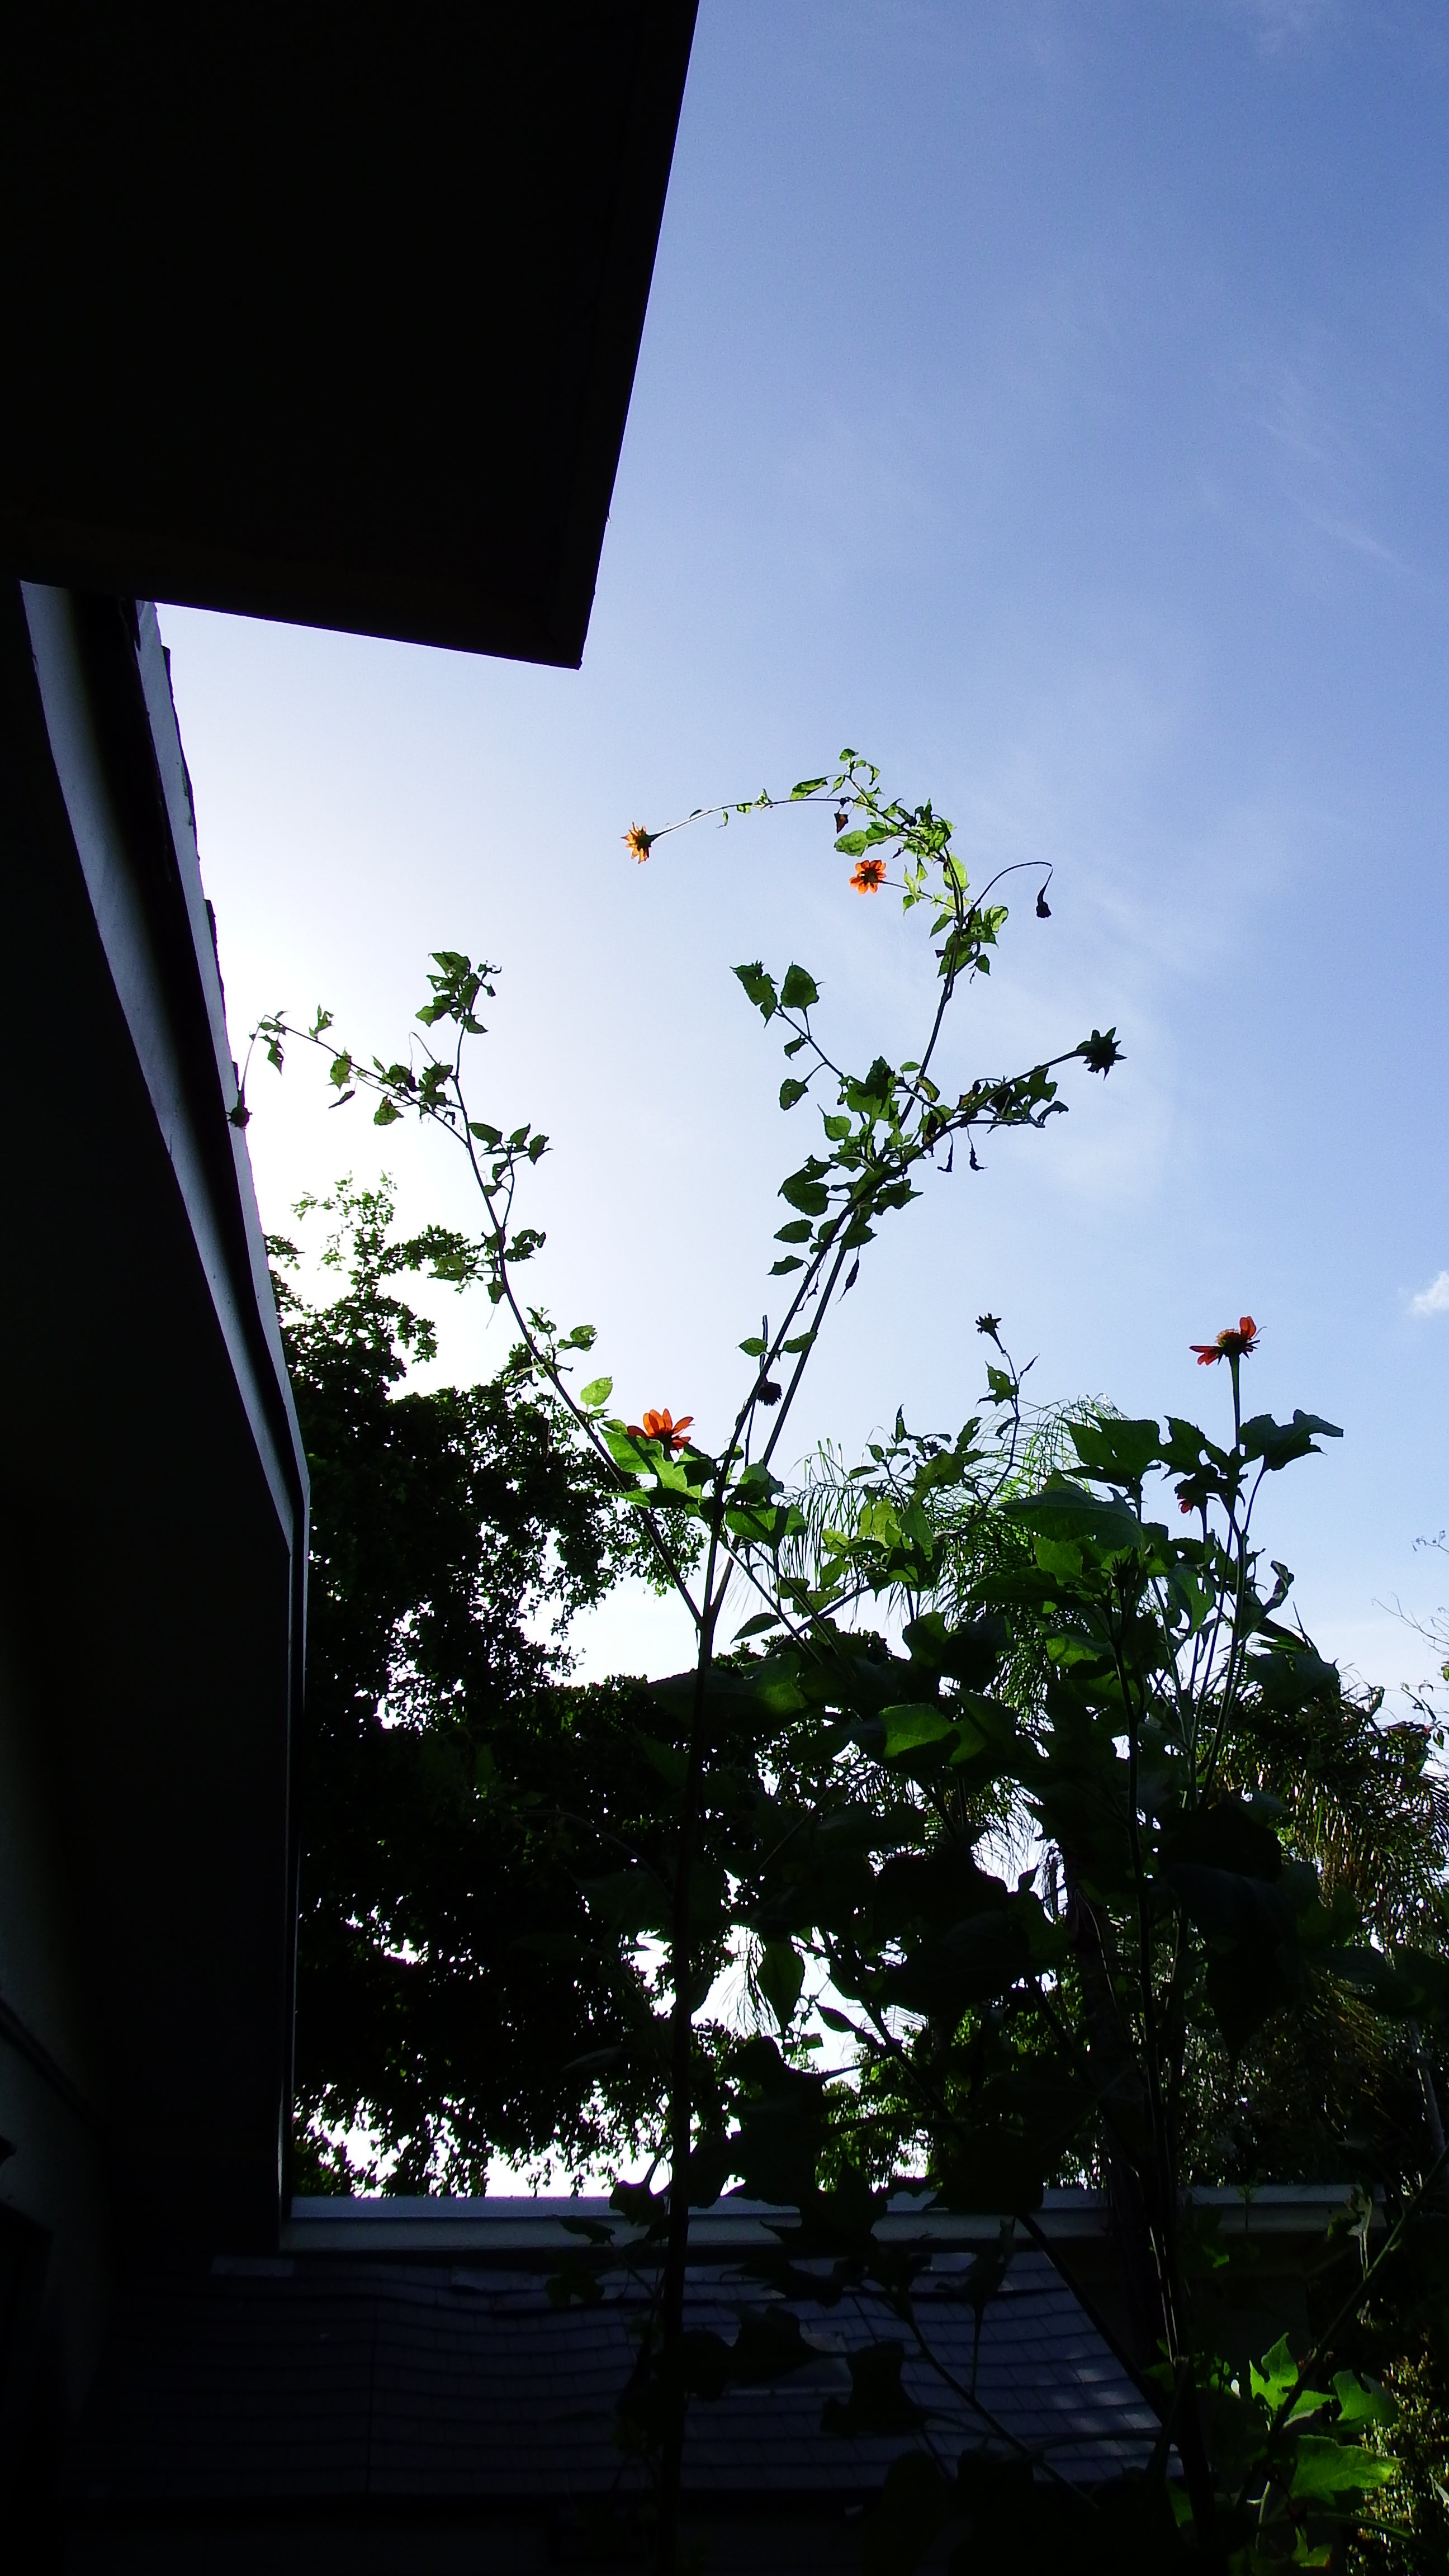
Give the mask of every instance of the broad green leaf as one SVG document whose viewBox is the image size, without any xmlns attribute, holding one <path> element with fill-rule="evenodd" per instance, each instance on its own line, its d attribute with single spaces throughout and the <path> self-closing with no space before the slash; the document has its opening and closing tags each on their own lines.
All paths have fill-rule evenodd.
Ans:
<svg viewBox="0 0 1449 2576">
<path fill-rule="evenodd" d="M 827 777 L 822 776 L 797 782 L 790 792 L 790 800 L 795 801 L 815 795 L 827 787 L 829 782 Z"/>
<path fill-rule="evenodd" d="M 1090 1475 L 1136 1485 L 1161 1455 L 1159 1426 L 1155 1420 L 1120 1420 L 1110 1417 L 1099 1417 L 1085 1423 L 1068 1422 L 1067 1429 L 1081 1464 Z"/>
<path fill-rule="evenodd" d="M 779 1105 L 782 1110 L 788 1111 L 804 1097 L 808 1090 L 808 1083 L 792 1077 L 787 1077 L 781 1084 L 779 1094 Z"/>
<path fill-rule="evenodd" d="M 766 1343 L 758 1335 L 744 1338 L 737 1346 L 748 1357 L 761 1357 L 766 1349 Z"/>
<path fill-rule="evenodd" d="M 837 852 L 844 856 L 854 859 L 860 858 L 866 851 L 868 844 L 867 833 L 859 828 L 848 831 L 837 838 L 834 845 Z"/>
<path fill-rule="evenodd" d="M 1081 1548 L 1070 1539 L 1053 1539 L 1037 1533 L 1033 1540 L 1033 1553 L 1036 1562 L 1044 1573 L 1063 1578 L 1074 1578 L 1080 1575 L 1082 1568 Z"/>
<path fill-rule="evenodd" d="M 768 1275 L 772 1277 L 787 1275 L 804 1265 L 801 1257 L 797 1255 L 787 1255 L 771 1265 Z"/>
<path fill-rule="evenodd" d="M 888 1706 L 879 1713 L 885 1731 L 883 1751 L 886 1760 L 937 1742 L 956 1732 L 958 1721 L 945 1703 Z"/>
<path fill-rule="evenodd" d="M 801 966 L 793 962 L 787 971 L 780 993 L 780 1006 L 789 1009 L 808 1009 L 819 1000 L 819 991 L 813 977 Z"/>
<path fill-rule="evenodd" d="M 1341 1685 L 1337 1666 L 1319 1657 L 1313 1649 L 1290 1638 L 1248 1658 L 1246 1667 L 1247 1677 L 1259 1687 L 1268 1705 L 1286 1715 L 1317 1700 L 1337 1698 Z"/>
<path fill-rule="evenodd" d="M 777 1230 L 774 1239 L 789 1244 L 797 1244 L 809 1239 L 813 1231 L 812 1223 L 808 1218 L 791 1220 Z"/>
<path fill-rule="evenodd" d="M 606 1403 L 613 1390 L 612 1377 L 604 1376 L 592 1380 L 580 1391 L 579 1402 L 585 1410 L 596 1410 Z"/>
<path fill-rule="evenodd" d="M 1261 1458 L 1270 1471 L 1277 1471 L 1295 1459 L 1318 1452 L 1314 1436 L 1343 1437 L 1341 1428 L 1321 1418 L 1295 1409 L 1291 1423 L 1282 1425 L 1266 1414 L 1253 1417 L 1242 1427 L 1243 1454 L 1250 1459 Z"/>
<path fill-rule="evenodd" d="M 780 1187 L 778 1195 L 807 1215 L 822 1216 L 829 1206 L 829 1193 L 824 1184 L 803 1170 L 790 1176 Z"/>
<path fill-rule="evenodd" d="M 1280 2406 L 1298 2377 L 1298 2370 L 1285 2333 L 1264 2357 L 1261 2363 L 1250 2363 L 1250 2386 L 1252 2395 L 1257 2398 L 1274 2414 Z"/>
<path fill-rule="evenodd" d="M 1344 2496 L 1369 2493 L 1391 2483 L 1400 2474 L 1398 2462 L 1334 2440 L 1331 2436 L 1303 2435 L 1298 2441 L 1291 2488 L 1293 2498 L 1331 2501 Z"/>
<path fill-rule="evenodd" d="M 1394 2410 L 1383 2390 L 1374 2382 L 1361 2380 L 1351 2371 L 1345 2370 L 1334 2374 L 1333 2385 L 1340 2407 L 1339 2423 L 1343 2426 L 1390 2423 L 1394 2417 Z"/>
<path fill-rule="evenodd" d="M 1144 1544 L 1147 1535 L 1137 1515 L 1123 1502 L 1104 1499 L 1065 1479 L 1052 1479 L 1035 1496 L 1007 1501 L 1001 1508 L 1004 1516 L 1055 1540 L 1090 1541 L 1111 1550 Z"/>
</svg>

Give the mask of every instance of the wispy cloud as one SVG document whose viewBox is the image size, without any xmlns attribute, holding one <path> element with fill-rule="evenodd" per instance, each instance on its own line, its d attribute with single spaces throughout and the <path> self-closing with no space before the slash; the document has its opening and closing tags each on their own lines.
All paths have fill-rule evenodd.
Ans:
<svg viewBox="0 0 1449 2576">
<path fill-rule="evenodd" d="M 1408 1310 L 1415 1316 L 1424 1317 L 1449 1311 L 1449 1268 L 1440 1271 L 1428 1287 L 1412 1296 Z"/>
<path fill-rule="evenodd" d="M 1333 14 L 1335 0 L 1236 0 L 1237 6 L 1255 23 L 1260 44 L 1264 51 L 1275 52 L 1311 36 L 1325 17 Z"/>
</svg>

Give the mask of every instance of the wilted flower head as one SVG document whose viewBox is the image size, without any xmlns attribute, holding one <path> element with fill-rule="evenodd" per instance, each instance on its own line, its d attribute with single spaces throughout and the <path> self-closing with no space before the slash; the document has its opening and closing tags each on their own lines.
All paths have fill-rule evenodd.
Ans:
<svg viewBox="0 0 1449 2576">
<path fill-rule="evenodd" d="M 625 844 L 640 863 L 646 861 L 656 836 L 649 833 L 642 825 L 633 824 L 623 837 Z"/>
<path fill-rule="evenodd" d="M 645 1410 L 642 1425 L 634 1424 L 625 1425 L 630 1438 L 658 1440 L 669 1450 L 677 1450 L 691 1445 L 685 1436 L 692 1424 L 693 1416 L 686 1416 L 675 1422 L 668 1408 L 660 1410 Z"/>
<path fill-rule="evenodd" d="M 858 860 L 849 881 L 854 889 L 862 893 L 872 893 L 879 890 L 885 879 L 886 869 L 885 861 L 877 856 Z"/>
<path fill-rule="evenodd" d="M 1231 1360 L 1239 1359 L 1255 1350 L 1260 1337 L 1254 1319 L 1244 1314 L 1235 1328 L 1224 1328 L 1211 1344 L 1196 1344 L 1189 1346 L 1197 1356 L 1199 1365 L 1211 1365 L 1224 1358 Z"/>
</svg>

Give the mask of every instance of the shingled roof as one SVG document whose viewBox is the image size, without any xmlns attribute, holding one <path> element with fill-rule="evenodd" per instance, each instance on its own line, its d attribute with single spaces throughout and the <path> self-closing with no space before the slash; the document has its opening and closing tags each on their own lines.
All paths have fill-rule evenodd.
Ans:
<svg viewBox="0 0 1449 2576">
<path fill-rule="evenodd" d="M 90 2407 L 74 2477 L 75 2566 L 130 2564 L 115 2551 L 128 2533 L 139 2565 L 168 2566 L 167 2534 L 182 2564 L 203 2531 L 267 2527 L 269 2563 L 286 2566 L 288 2535 L 314 2572 L 328 2566 L 324 2530 L 390 2532 L 388 2568 L 526 2566 L 558 2552 L 582 2511 L 646 2496 L 647 2468 L 617 2448 L 613 2424 L 650 2290 L 646 2276 L 605 2274 L 598 2304 L 558 2306 L 547 2295 L 555 2257 L 520 2245 L 527 2221 L 512 2225 L 513 2251 L 490 2261 L 316 2254 L 218 2258 L 204 2277 L 140 2279 L 125 2302 Z M 924 2445 L 950 2466 L 965 2448 L 1027 2446 L 1041 2466 L 1093 2486 L 1145 2461 L 1158 2427 L 1125 2369 L 1046 2254 L 1020 2250 L 980 2321 L 963 2293 L 970 2253 L 938 2248 L 916 2292 L 919 2343 L 872 2291 L 848 2292 L 833 2305 L 791 2297 L 812 2358 L 791 2373 L 691 2405 L 684 2482 L 696 2518 L 730 2523 L 745 2566 L 765 2565 L 784 2525 L 810 2520 L 828 2563 L 902 2448 Z M 905 2347 L 900 2386 L 923 2417 L 918 2432 L 864 2438 L 836 2428 L 851 2396 L 850 2354 L 890 2341 Z M 734 2340 L 745 2318 L 777 2297 L 739 2258 L 692 2265 L 686 2325 Z M 447 2554 L 469 2532 L 467 2561 Z"/>
</svg>

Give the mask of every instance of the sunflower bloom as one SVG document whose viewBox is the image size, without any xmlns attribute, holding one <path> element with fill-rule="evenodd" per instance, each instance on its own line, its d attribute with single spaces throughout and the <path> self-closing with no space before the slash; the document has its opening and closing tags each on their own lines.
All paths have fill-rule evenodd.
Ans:
<svg viewBox="0 0 1449 2576">
<path fill-rule="evenodd" d="M 1224 1328 L 1211 1344 L 1196 1344 L 1189 1346 L 1201 1366 L 1211 1365 L 1224 1358 L 1235 1361 L 1257 1349 L 1260 1336 L 1252 1316 L 1243 1315 L 1236 1328 Z"/>
<path fill-rule="evenodd" d="M 625 1427 L 629 1438 L 657 1440 L 670 1452 L 691 1446 L 686 1435 L 695 1417 L 687 1416 L 675 1421 L 668 1408 L 660 1410 L 646 1410 L 641 1424 L 630 1424 Z"/>
<path fill-rule="evenodd" d="M 641 864 L 647 859 L 656 836 L 650 833 L 641 825 L 635 824 L 622 836 L 626 846 Z"/>
<path fill-rule="evenodd" d="M 859 859 L 852 873 L 849 884 L 856 890 L 864 894 L 877 892 L 885 881 L 886 863 L 879 856 Z"/>
</svg>

